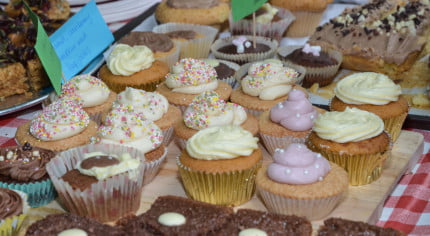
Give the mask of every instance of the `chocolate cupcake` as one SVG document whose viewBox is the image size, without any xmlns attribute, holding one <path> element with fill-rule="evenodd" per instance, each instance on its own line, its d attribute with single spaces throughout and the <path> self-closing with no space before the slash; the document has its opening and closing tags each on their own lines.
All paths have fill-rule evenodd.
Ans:
<svg viewBox="0 0 430 236">
<path fill-rule="evenodd" d="M 28 227 L 26 231 L 26 236 L 35 236 L 58 235 L 62 234 L 70 233 L 66 235 L 77 235 L 100 236 L 115 236 L 126 235 L 120 228 L 100 223 L 94 219 L 80 216 L 74 214 L 66 213 L 61 214 L 53 214 L 35 222 Z"/>
<path fill-rule="evenodd" d="M 287 65 L 298 65 L 304 67 L 306 70 L 306 74 L 302 83 L 303 87 L 307 88 L 311 87 L 314 83 L 318 83 L 320 87 L 326 86 L 332 82 L 336 75 L 342 62 L 343 57 L 341 52 L 337 50 L 329 48 L 323 48 L 320 46 L 312 46 L 306 43 L 305 46 L 290 46 L 284 47 L 279 49 L 279 55 L 281 59 Z"/>
<path fill-rule="evenodd" d="M 148 31 L 133 31 L 121 38 L 118 43 L 126 44 L 131 46 L 142 45 L 146 46 L 151 49 L 154 54 L 155 59 L 166 63 L 169 67 L 176 63 L 179 59 L 180 48 L 166 35 L 152 32 Z"/>
<path fill-rule="evenodd" d="M 27 195 L 21 191 L 4 188 L 0 188 L 0 235 L 4 236 L 17 235 L 21 228 L 22 223 L 26 219 L 29 208 L 27 201 Z"/>
<path fill-rule="evenodd" d="M 217 74 L 218 80 L 228 83 L 233 89 L 237 87 L 238 86 L 237 82 L 236 73 L 239 69 L 241 67 L 237 64 L 233 62 L 224 60 L 205 58 L 207 59 L 199 59 L 205 62 L 214 67 L 215 70 Z"/>
<path fill-rule="evenodd" d="M 233 36 L 231 37 L 221 38 L 217 40 L 213 43 L 211 47 L 211 51 L 216 58 L 225 60 L 232 61 L 240 65 L 250 62 L 258 61 L 274 57 L 279 44 L 276 40 L 269 38 L 258 36 L 255 37 L 255 47 L 253 44 L 253 36 Z"/>
<path fill-rule="evenodd" d="M 37 207 L 47 204 L 56 198 L 56 193 L 45 167 L 48 162 L 55 156 L 54 152 L 41 148 L 33 147 L 28 143 L 26 143 L 22 146 L 14 146 L 2 148 L 0 150 L 0 187 L 18 190 L 24 192 L 28 195 L 28 201 L 31 207 Z"/>
</svg>

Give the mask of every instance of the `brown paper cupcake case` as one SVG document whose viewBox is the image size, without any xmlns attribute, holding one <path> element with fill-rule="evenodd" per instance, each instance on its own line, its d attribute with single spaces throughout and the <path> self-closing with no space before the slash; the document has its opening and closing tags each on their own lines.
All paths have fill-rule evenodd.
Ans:
<svg viewBox="0 0 430 236">
<path fill-rule="evenodd" d="M 255 177 L 257 172 L 260 167 L 262 162 L 260 161 L 252 168 L 241 171 L 237 171 L 222 173 L 208 173 L 200 171 L 194 171 L 182 165 L 182 164 L 177 156 L 177 164 L 184 189 L 187 195 L 192 199 L 218 205 L 235 206 L 239 205 L 248 201 L 252 198 L 255 190 Z"/>
<path fill-rule="evenodd" d="M 110 154 L 118 154 L 129 153 L 132 157 L 139 158 L 144 158 L 144 153 L 137 149 L 120 145 L 106 144 L 90 144 L 61 152 L 47 164 L 46 168 L 58 193 L 61 204 L 69 211 L 78 215 L 91 217 L 103 222 L 114 221 L 128 214 L 136 212 L 140 205 L 140 200 L 143 183 L 143 178 L 145 167 L 143 160 L 136 171 L 129 171 L 92 184 L 90 188 L 82 191 L 78 189 L 73 189 L 70 184 L 62 180 L 62 176 L 68 171 L 73 169 L 78 161 L 82 159 L 84 153 L 99 151 Z"/>
<path fill-rule="evenodd" d="M 158 33 L 166 33 L 174 31 L 191 30 L 203 35 L 204 37 L 184 41 L 174 40 L 176 44 L 180 48 L 180 52 L 179 59 L 186 58 L 207 58 L 209 54 L 210 47 L 216 36 L 218 32 L 218 29 L 208 26 L 183 23 L 172 23 L 167 23 L 156 26 L 153 28 L 153 32 Z"/>
</svg>

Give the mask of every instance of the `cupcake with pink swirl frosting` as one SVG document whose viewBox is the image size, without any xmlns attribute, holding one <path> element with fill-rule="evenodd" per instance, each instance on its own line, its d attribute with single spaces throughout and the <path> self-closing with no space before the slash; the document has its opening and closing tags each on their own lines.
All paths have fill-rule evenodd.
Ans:
<svg viewBox="0 0 430 236">
<path fill-rule="evenodd" d="M 259 133 L 264 145 L 270 154 L 273 155 L 275 148 L 284 148 L 292 143 L 304 143 L 307 136 L 311 131 L 314 120 L 319 116 L 317 115 L 325 111 L 312 105 L 307 96 L 302 90 L 294 89 L 289 94 L 287 99 L 274 106 L 268 111 L 262 113 L 259 118 L 259 126 L 260 128 Z"/>
<path fill-rule="evenodd" d="M 328 215 L 342 200 L 349 186 L 348 174 L 342 167 L 330 162 L 320 154 L 312 151 L 303 144 L 293 143 L 284 149 L 276 149 L 273 155 L 273 163 L 265 164 L 258 172 L 256 178 L 257 189 L 268 211 L 288 215 L 296 215 L 308 218 L 310 220 L 315 220 L 320 219 Z"/>
<path fill-rule="evenodd" d="M 18 144 L 22 145 L 27 142 L 33 146 L 42 148 L 57 152 L 63 151 L 75 147 L 90 143 L 91 137 L 95 136 L 98 126 L 96 122 L 90 119 L 89 115 L 83 109 L 82 100 L 78 99 L 75 97 L 65 97 L 55 101 L 46 107 L 33 119 L 18 127 L 15 135 L 15 139 Z"/>
</svg>

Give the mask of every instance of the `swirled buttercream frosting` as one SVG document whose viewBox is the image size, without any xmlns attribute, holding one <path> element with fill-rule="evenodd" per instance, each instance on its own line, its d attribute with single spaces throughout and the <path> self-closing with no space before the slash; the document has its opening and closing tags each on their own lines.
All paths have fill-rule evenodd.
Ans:
<svg viewBox="0 0 430 236">
<path fill-rule="evenodd" d="M 143 114 L 135 110 L 132 105 L 124 105 L 122 104 L 114 106 L 105 119 L 105 123 L 98 129 L 98 137 L 100 138 L 100 142 L 107 143 L 119 144 L 136 148 L 146 153 L 160 146 L 163 139 L 162 130 L 150 120 L 145 118 Z"/>
<path fill-rule="evenodd" d="M 168 100 L 164 96 L 157 92 L 148 92 L 143 90 L 127 87 L 126 89 L 118 94 L 115 103 L 118 104 L 132 105 L 136 111 L 143 113 L 144 117 L 149 120 L 156 121 L 160 119 L 168 110 L 169 106 Z"/>
<path fill-rule="evenodd" d="M 130 46 L 126 44 L 117 44 L 113 48 L 106 61 L 107 66 L 113 75 L 117 75 L 128 76 L 133 74 L 139 71 L 149 68 L 152 64 L 154 60 L 153 52 L 147 47 L 138 45 L 136 46 Z"/>
<path fill-rule="evenodd" d="M 30 133 L 36 138 L 43 141 L 49 141 L 58 140 L 70 137 L 80 133 L 87 127 L 90 121 L 88 114 L 83 109 L 80 103 L 74 98 L 65 97 L 55 101 L 43 109 L 36 118 L 31 121 L 30 129 Z"/>
<path fill-rule="evenodd" d="M 184 58 L 179 61 L 173 66 L 171 70 L 172 72 L 166 75 L 166 84 L 168 88 L 175 92 L 190 94 L 199 94 L 205 91 L 210 90 L 215 90 L 218 86 L 217 74 L 214 68 L 205 62 L 200 60 L 189 58 Z"/>
<path fill-rule="evenodd" d="M 239 126 L 233 125 L 225 125 L 223 126 L 216 126 L 207 128 L 199 131 L 195 134 L 187 141 L 186 148 L 187 151 L 190 156 L 197 159 L 208 160 L 230 159 L 242 156 L 248 156 L 258 147 L 257 143 L 259 139 L 255 137 L 248 131 Z"/>
<path fill-rule="evenodd" d="M 334 91 L 337 98 L 348 104 L 365 104 L 382 105 L 387 104 L 393 101 L 397 101 L 402 91 L 400 85 L 396 85 L 389 77 L 383 74 L 372 72 L 364 72 L 360 73 L 357 73 L 350 75 L 339 81 L 337 83 Z"/>
<path fill-rule="evenodd" d="M 151 49 L 153 53 L 162 52 L 167 52 L 171 50 L 174 46 L 174 44 L 172 40 L 166 34 L 150 32 L 151 31 L 135 31 L 131 32 L 122 38 L 119 42 L 120 43 L 126 44 L 131 46 L 142 45 L 143 45 Z"/>
<path fill-rule="evenodd" d="M 186 126 L 193 129 L 198 130 L 213 126 L 226 125 L 241 125 L 247 119 L 247 115 L 245 109 L 241 106 L 233 103 L 227 102 L 220 98 L 218 94 L 214 91 L 207 91 L 200 94 L 193 99 L 192 103 L 188 106 L 183 115 L 184 119 L 183 119 Z"/>
<path fill-rule="evenodd" d="M 6 176 L 12 179 L 12 180 L 23 181 L 39 180 L 47 176 L 46 168 L 46 164 L 55 156 L 55 153 L 49 150 L 42 149 L 42 148 L 33 147 L 28 143 L 23 144 L 25 145 L 19 146 L 14 146 L 2 148 L 0 150 L 0 175 Z"/>
<path fill-rule="evenodd" d="M 384 124 L 381 118 L 374 114 L 360 109 L 347 107 L 344 111 L 340 112 L 339 111 L 327 112 L 318 116 L 314 123 L 313 130 L 319 137 L 339 143 L 356 142 L 374 137 L 382 133 L 384 129 Z"/>
<path fill-rule="evenodd" d="M 0 220 L 19 215 L 24 212 L 23 211 L 23 200 L 21 196 L 18 193 L 13 190 L 4 188 L 0 188 Z"/>
<path fill-rule="evenodd" d="M 215 6 L 219 4 L 219 0 L 167 0 L 167 5 L 173 8 L 210 8 Z"/>
<path fill-rule="evenodd" d="M 62 96 L 77 96 L 81 99 L 83 103 L 83 107 L 91 107 L 99 105 L 104 103 L 108 99 L 110 92 L 109 88 L 107 86 L 104 82 L 97 78 L 88 74 L 79 75 L 74 77 L 65 83 L 62 87 Z"/>
<path fill-rule="evenodd" d="M 248 75 L 243 78 L 241 82 L 242 89 L 247 95 L 258 97 L 262 100 L 273 100 L 280 97 L 288 94 L 292 88 L 296 81 L 299 76 L 299 73 L 293 69 L 288 67 L 284 67 L 281 61 L 273 59 L 269 59 L 259 62 L 253 63 L 248 70 Z"/>
<path fill-rule="evenodd" d="M 290 130 L 295 131 L 302 131 L 309 130 L 312 128 L 314 120 L 318 117 L 318 113 L 312 105 L 303 91 L 294 89 L 288 94 L 287 100 L 278 104 L 271 108 L 270 113 L 270 119 L 275 123 L 277 123 Z"/>
<path fill-rule="evenodd" d="M 83 159 L 77 163 L 76 168 L 82 174 L 95 177 L 99 180 L 101 180 L 129 171 L 137 170 L 140 163 L 140 159 L 131 157 L 129 153 L 124 153 L 120 155 L 110 155 L 100 152 L 93 152 L 91 153 L 86 153 Z"/>
<path fill-rule="evenodd" d="M 318 153 L 313 152 L 304 145 L 296 143 L 292 143 L 286 149 L 276 149 L 273 156 L 274 162 L 270 164 L 267 169 L 267 174 L 269 178 L 277 182 L 281 183 L 298 185 L 299 184 L 311 184 L 322 180 L 330 170 L 330 165 L 328 161 Z"/>
</svg>

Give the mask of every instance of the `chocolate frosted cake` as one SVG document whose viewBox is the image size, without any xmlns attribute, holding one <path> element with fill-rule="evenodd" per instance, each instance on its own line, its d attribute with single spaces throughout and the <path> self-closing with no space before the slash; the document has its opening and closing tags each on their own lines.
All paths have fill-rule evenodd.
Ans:
<svg viewBox="0 0 430 236">
<path fill-rule="evenodd" d="M 26 143 L 22 146 L 15 146 L 0 148 L 0 187 L 15 189 L 25 192 L 28 196 L 28 202 L 33 207 L 44 205 L 54 199 L 56 195 L 55 191 L 46 169 L 46 164 L 56 155 L 52 151 L 36 147 L 32 147 L 29 143 Z"/>
<path fill-rule="evenodd" d="M 303 66 L 322 67 L 326 66 L 335 65 L 337 64 L 337 60 L 329 56 L 329 54 L 325 52 L 320 52 L 319 56 L 315 56 L 311 53 L 302 52 L 304 51 L 300 48 L 295 50 L 290 54 L 286 56 L 286 59 L 288 59 L 298 64 Z"/>
<path fill-rule="evenodd" d="M 69 235 L 82 235 L 84 234 L 77 234 L 85 232 L 89 236 L 107 236 L 126 235 L 120 228 L 111 226 L 109 225 L 103 224 L 93 219 L 72 214 L 68 213 L 62 214 L 56 214 L 50 215 L 36 222 L 29 226 L 26 232 L 25 236 L 55 236 L 64 233 L 69 232 Z"/>
<path fill-rule="evenodd" d="M 160 196 L 155 201 L 147 212 L 134 218 L 123 221 L 121 224 L 127 235 L 182 235 L 186 236 L 193 235 L 216 235 L 226 223 L 230 221 L 233 214 L 233 209 L 226 207 L 214 205 L 176 196 Z"/>
<path fill-rule="evenodd" d="M 249 233 L 249 235 L 264 235 L 262 234 L 257 234 L 262 231 L 265 235 L 278 236 L 310 236 L 312 233 L 312 224 L 305 218 L 292 215 L 285 215 L 260 211 L 249 209 L 239 209 L 226 226 L 224 226 L 219 235 L 241 235 L 242 232 L 245 236 L 245 232 Z"/>
<path fill-rule="evenodd" d="M 371 225 L 367 223 L 356 221 L 348 220 L 340 218 L 329 218 L 324 221 L 324 225 L 321 225 L 318 231 L 318 236 L 339 236 L 348 235 L 353 236 L 370 235 L 393 236 L 400 236 L 407 235 L 402 232 L 391 228 L 383 228 L 375 225 Z"/>
</svg>

